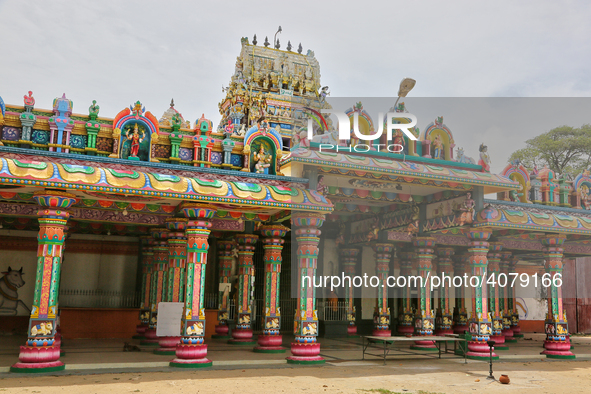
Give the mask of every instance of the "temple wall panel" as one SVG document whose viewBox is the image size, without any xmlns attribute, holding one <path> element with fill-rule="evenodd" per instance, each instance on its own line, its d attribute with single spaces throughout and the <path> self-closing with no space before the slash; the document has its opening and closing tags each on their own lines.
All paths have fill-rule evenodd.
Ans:
<svg viewBox="0 0 591 394">
<path fill-rule="evenodd" d="M 106 291 L 110 292 L 131 293 L 135 292 L 137 272 L 138 248 L 137 242 L 125 242 L 105 241 L 102 236 L 87 236 L 73 238 L 66 241 L 60 285 L 60 292 L 66 290 L 76 290 L 82 292 Z M 0 235 L 0 272 L 7 271 L 8 267 L 18 270 L 22 267 L 24 285 L 18 289 L 18 296 L 30 309 L 33 299 L 34 286 L 37 261 L 37 240 L 34 232 L 26 231 L 11 231 L 10 236 L 6 236 L 7 232 L 3 231 Z M 72 306 L 81 307 L 93 307 L 97 305 L 86 304 L 83 297 L 64 298 L 60 302 L 60 308 Z M 29 311 L 19 306 L 17 310 L 17 316 L 29 316 Z"/>
</svg>

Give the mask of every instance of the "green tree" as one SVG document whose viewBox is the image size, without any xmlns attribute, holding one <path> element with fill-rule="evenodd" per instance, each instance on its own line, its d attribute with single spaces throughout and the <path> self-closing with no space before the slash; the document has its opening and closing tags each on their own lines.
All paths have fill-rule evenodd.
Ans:
<svg viewBox="0 0 591 394">
<path fill-rule="evenodd" d="M 591 125 L 587 124 L 579 128 L 575 128 L 568 126 L 562 126 L 553 129 L 532 139 L 526 141 L 526 147 L 515 151 L 510 157 L 510 161 L 518 159 L 527 168 L 532 169 L 534 165 L 541 169 L 546 166 L 557 174 L 572 179 L 579 173 L 590 167 L 591 161 Z"/>
</svg>

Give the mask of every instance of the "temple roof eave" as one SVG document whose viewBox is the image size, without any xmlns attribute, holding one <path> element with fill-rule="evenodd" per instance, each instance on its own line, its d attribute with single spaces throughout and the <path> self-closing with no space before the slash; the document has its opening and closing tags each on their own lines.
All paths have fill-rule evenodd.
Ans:
<svg viewBox="0 0 591 394">
<path fill-rule="evenodd" d="M 332 203 L 315 191 L 301 188 L 219 180 L 212 180 L 129 170 L 117 170 L 106 168 L 57 163 L 1 158 L 0 163 L 0 184 L 45 188 L 56 188 L 74 191 L 78 190 L 165 198 L 169 200 L 179 200 L 226 204 L 241 206 L 257 206 L 269 209 L 285 209 L 299 211 L 330 212 L 333 208 Z"/>
<path fill-rule="evenodd" d="M 297 151 L 293 151 L 282 161 L 282 165 L 288 165 L 292 163 L 300 163 L 313 166 L 333 168 L 338 168 L 343 175 L 349 173 L 353 176 L 358 176 L 360 172 L 366 172 L 374 174 L 380 174 L 398 177 L 412 178 L 442 182 L 458 183 L 473 186 L 482 186 L 485 194 L 494 193 L 511 190 L 518 190 L 520 185 L 506 177 L 494 174 L 417 163 L 410 161 L 398 161 L 391 158 L 378 158 L 366 156 L 347 155 L 339 153 L 320 152 L 312 150 L 297 149 Z"/>
<path fill-rule="evenodd" d="M 531 208 L 527 209 L 516 209 L 515 204 L 510 205 L 503 202 L 493 202 L 489 199 L 485 208 L 478 212 L 473 227 L 480 227 L 521 229 L 543 233 L 578 234 L 591 236 L 591 216 L 577 215 L 579 216 L 560 214 L 560 210 L 554 213 L 549 213 L 545 210 L 540 210 L 528 203 Z"/>
</svg>

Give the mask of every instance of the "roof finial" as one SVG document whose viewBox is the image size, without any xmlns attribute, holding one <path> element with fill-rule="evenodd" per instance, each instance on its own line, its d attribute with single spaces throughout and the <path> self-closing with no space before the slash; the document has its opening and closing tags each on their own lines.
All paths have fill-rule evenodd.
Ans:
<svg viewBox="0 0 591 394">
<path fill-rule="evenodd" d="M 280 48 L 280 43 L 279 39 L 276 39 L 275 48 L 278 49 Z"/>
<path fill-rule="evenodd" d="M 275 48 L 278 49 L 280 48 L 279 40 L 276 38 L 278 34 L 282 32 L 282 29 L 280 25 L 278 28 L 278 30 L 275 34 L 274 38 Z"/>
<path fill-rule="evenodd" d="M 255 45 L 256 47 L 257 43 L 257 38 L 256 34 L 254 34 L 253 41 L 252 40 L 253 45 Z"/>
<path fill-rule="evenodd" d="M 298 48 L 297 52 L 300 54 L 302 53 L 303 49 L 303 48 L 300 42 Z"/>
<path fill-rule="evenodd" d="M 268 38 L 266 35 L 264 45 L 266 47 L 268 47 L 270 44 L 268 40 Z"/>
<path fill-rule="evenodd" d="M 288 41 L 287 50 L 290 51 L 291 51 L 292 47 L 291 43 L 289 42 L 291 41 Z"/>
<path fill-rule="evenodd" d="M 172 107 L 174 107 L 175 103 L 174 105 L 174 100 L 172 97 L 170 105 Z"/>
</svg>

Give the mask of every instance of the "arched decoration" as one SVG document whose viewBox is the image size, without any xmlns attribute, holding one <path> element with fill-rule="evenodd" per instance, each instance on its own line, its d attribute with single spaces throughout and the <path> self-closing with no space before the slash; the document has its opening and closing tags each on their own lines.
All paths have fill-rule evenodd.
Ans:
<svg viewBox="0 0 591 394">
<path fill-rule="evenodd" d="M 520 184 L 520 189 L 515 192 L 503 192 L 504 197 L 501 199 L 515 201 L 526 203 L 531 202 L 529 199 L 531 185 L 530 182 L 530 177 L 527 169 L 521 164 L 516 165 L 512 163 L 512 164 L 507 165 L 500 175 L 502 175 Z"/>
<path fill-rule="evenodd" d="M 358 113 L 358 122 L 359 130 L 360 134 L 365 135 L 371 135 L 375 133 L 373 121 L 369 114 L 364 110 L 361 102 L 357 102 L 354 107 L 350 108 L 345 111 L 346 115 L 349 117 L 350 123 L 350 146 L 355 146 L 360 143 L 359 139 L 355 135 L 353 131 L 354 119 L 354 115 Z M 361 143 L 366 144 L 371 146 L 372 141 L 364 141 Z"/>
<path fill-rule="evenodd" d="M 588 170 L 585 170 L 584 172 L 576 176 L 573 182 L 573 190 L 571 202 L 573 208 L 591 210 L 591 178 Z"/>
<path fill-rule="evenodd" d="M 138 100 L 134 105 L 120 112 L 115 118 L 113 122 L 113 154 L 109 157 L 114 157 L 131 160 L 152 161 L 157 161 L 157 159 L 152 159 L 153 145 L 158 141 L 159 133 L 159 127 L 157 119 L 149 112 L 144 115 L 145 109 Z"/>
<path fill-rule="evenodd" d="M 443 117 L 438 117 L 433 123 L 429 124 L 425 130 L 421 139 L 423 147 L 423 157 L 437 158 L 442 160 L 446 160 L 450 161 L 453 160 L 453 150 L 456 145 L 451 132 L 446 125 L 443 124 Z"/>
<path fill-rule="evenodd" d="M 244 167 L 242 171 L 275 175 L 283 175 L 278 172 L 279 166 L 278 162 L 282 155 L 283 143 L 281 136 L 275 128 L 270 128 L 267 121 L 263 120 L 259 124 L 252 127 L 247 131 L 244 137 Z"/>
</svg>

